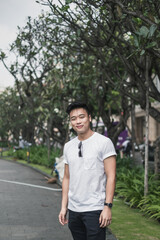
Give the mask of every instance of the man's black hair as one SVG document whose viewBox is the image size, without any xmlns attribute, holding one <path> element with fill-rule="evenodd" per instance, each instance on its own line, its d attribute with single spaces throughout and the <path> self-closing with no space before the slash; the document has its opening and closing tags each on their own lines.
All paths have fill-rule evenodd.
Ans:
<svg viewBox="0 0 160 240">
<path fill-rule="evenodd" d="M 88 114 L 89 115 L 90 115 L 90 111 L 88 107 L 85 103 L 81 102 L 76 102 L 78 101 L 72 103 L 67 107 L 66 111 L 68 114 L 69 115 L 71 111 L 78 108 L 82 108 L 86 110 Z"/>
</svg>

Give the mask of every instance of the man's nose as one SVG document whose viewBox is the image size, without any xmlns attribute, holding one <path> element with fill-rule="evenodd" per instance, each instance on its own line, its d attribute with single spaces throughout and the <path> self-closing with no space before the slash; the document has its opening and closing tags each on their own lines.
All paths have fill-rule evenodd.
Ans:
<svg viewBox="0 0 160 240">
<path fill-rule="evenodd" d="M 81 123 L 81 119 L 79 118 L 77 118 L 77 124 Z"/>
</svg>

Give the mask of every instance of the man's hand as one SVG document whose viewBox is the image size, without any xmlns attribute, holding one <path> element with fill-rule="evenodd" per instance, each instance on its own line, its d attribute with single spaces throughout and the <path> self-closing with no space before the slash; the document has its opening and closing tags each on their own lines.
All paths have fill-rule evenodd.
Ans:
<svg viewBox="0 0 160 240">
<path fill-rule="evenodd" d="M 64 225 L 68 223 L 68 221 L 66 217 L 67 213 L 67 209 L 61 209 L 60 213 L 59 214 L 59 221 L 61 225 Z"/>
<path fill-rule="evenodd" d="M 112 216 L 111 209 L 108 207 L 106 205 L 101 213 L 99 220 L 100 226 L 101 227 L 103 228 L 111 224 Z"/>
</svg>

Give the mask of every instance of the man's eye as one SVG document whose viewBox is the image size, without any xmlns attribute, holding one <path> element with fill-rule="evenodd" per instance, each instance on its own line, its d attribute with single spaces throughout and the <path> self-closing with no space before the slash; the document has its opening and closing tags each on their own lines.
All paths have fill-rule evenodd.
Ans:
<svg viewBox="0 0 160 240">
<path fill-rule="evenodd" d="M 80 116 L 80 118 L 84 118 L 86 116 Z"/>
</svg>

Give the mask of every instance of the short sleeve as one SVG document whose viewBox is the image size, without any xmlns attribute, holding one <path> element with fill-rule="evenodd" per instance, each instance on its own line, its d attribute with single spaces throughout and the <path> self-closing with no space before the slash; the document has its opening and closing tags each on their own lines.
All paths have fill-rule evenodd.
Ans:
<svg viewBox="0 0 160 240">
<path fill-rule="evenodd" d="M 116 156 L 117 155 L 115 149 L 115 148 L 112 142 L 109 138 L 106 138 L 106 140 L 103 144 L 102 154 L 102 158 L 103 160 L 111 156 Z"/>
<path fill-rule="evenodd" d="M 67 154 L 66 143 L 64 146 L 63 154 L 64 158 L 63 162 L 66 164 L 68 164 Z"/>
</svg>

